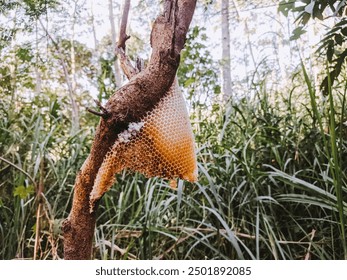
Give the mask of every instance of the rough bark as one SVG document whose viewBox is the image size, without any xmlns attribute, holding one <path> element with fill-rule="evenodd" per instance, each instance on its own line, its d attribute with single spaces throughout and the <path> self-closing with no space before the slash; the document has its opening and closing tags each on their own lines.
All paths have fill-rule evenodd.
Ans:
<svg viewBox="0 0 347 280">
<path fill-rule="evenodd" d="M 74 195 L 72 208 L 69 217 L 63 224 L 64 240 L 64 259 L 91 259 L 92 246 L 96 217 L 96 211 L 89 213 L 89 196 L 99 168 L 106 154 L 116 139 L 117 135 L 126 128 L 128 123 L 139 121 L 146 113 L 152 109 L 165 94 L 173 82 L 179 63 L 180 52 L 184 45 L 186 34 L 194 12 L 196 0 L 165 0 L 164 13 L 155 20 L 151 35 L 152 54 L 147 68 L 133 77 L 130 82 L 118 90 L 108 101 L 105 106 L 108 113 L 99 123 L 89 157 L 83 165 L 77 176 L 74 188 Z"/>
</svg>

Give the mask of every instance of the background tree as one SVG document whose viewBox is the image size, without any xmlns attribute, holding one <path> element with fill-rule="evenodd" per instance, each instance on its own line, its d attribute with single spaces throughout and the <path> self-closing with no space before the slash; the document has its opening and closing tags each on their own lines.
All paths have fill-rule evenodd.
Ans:
<svg viewBox="0 0 347 280">
<path fill-rule="evenodd" d="M 229 12 L 229 0 L 222 0 L 221 5 L 221 17 L 222 25 L 221 23 L 222 29 L 221 27 L 222 33 L 222 67 L 223 85 L 222 89 L 223 93 L 223 96 L 224 100 L 228 100 L 232 95 L 231 82 L 230 59 L 230 47 Z"/>
<path fill-rule="evenodd" d="M 117 35 L 116 37 L 115 19 L 113 9 L 113 0 L 109 0 L 109 18 L 111 29 L 112 51 L 116 49 L 116 41 Z M 121 86 L 122 82 L 119 66 L 117 60 L 115 56 L 114 61 L 114 69 L 115 77 L 118 87 Z"/>
<path fill-rule="evenodd" d="M 329 74 L 323 80 L 320 86 L 323 93 L 327 95 L 331 84 L 332 84 L 336 81 L 345 65 L 347 60 L 347 18 L 347 5 L 346 1 L 330 0 L 319 0 L 315 1 L 281 1 L 279 4 L 279 11 L 288 17 L 288 12 L 291 11 L 295 13 L 297 26 L 293 31 L 293 35 L 290 39 L 298 39 L 305 31 L 310 19 L 316 19 L 327 22 L 333 20 L 332 26 L 327 29 L 327 32 L 320 42 L 320 45 L 317 50 L 318 55 L 325 55 L 328 63 Z"/>
</svg>

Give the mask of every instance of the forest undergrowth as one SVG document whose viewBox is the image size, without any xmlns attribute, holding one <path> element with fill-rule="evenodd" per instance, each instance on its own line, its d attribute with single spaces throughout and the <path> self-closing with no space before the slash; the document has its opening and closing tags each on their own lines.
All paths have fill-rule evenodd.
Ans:
<svg viewBox="0 0 347 280">
<path fill-rule="evenodd" d="M 167 181 L 155 178 L 147 179 L 143 175 L 126 172 L 117 175 L 117 182 L 103 198 L 99 208 L 95 237 L 94 258 L 99 259 L 346 259 L 347 167 L 346 80 L 331 87 L 327 96 L 320 96 L 304 66 L 294 75 L 291 87 L 281 92 L 268 89 L 266 79 L 246 90 L 253 96 L 231 101 L 226 104 L 216 102 L 209 106 L 198 101 L 191 102 L 191 119 L 196 140 L 199 172 L 199 180 L 195 185 L 179 180 L 176 189 L 171 188 Z M 75 176 L 87 156 L 98 119 L 85 111 L 81 112 L 82 129 L 71 136 L 69 113 L 64 105 L 70 102 L 64 98 L 58 100 L 54 94 L 37 96 L 29 102 L 25 97 L 4 94 L 1 98 L 0 109 L 0 259 L 63 259 L 61 224 L 70 211 Z M 43 194 L 39 200 L 37 195 L 40 190 Z"/>
</svg>

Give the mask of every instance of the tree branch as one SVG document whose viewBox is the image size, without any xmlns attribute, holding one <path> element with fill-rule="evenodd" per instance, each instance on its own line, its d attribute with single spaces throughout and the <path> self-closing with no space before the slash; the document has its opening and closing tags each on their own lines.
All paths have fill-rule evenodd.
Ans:
<svg viewBox="0 0 347 280">
<path fill-rule="evenodd" d="M 140 70 L 134 67 L 131 63 L 129 59 L 126 55 L 124 50 L 122 48 L 118 47 L 116 47 L 115 52 L 120 62 L 120 63 L 122 70 L 129 80 L 134 76 L 140 72 Z"/>
<path fill-rule="evenodd" d="M 125 0 L 124 4 L 122 17 L 119 35 L 118 48 L 122 48 L 125 52 L 125 45 L 126 41 L 131 37 L 126 34 L 126 29 L 127 25 L 129 12 L 130 8 L 130 0 Z"/>
<path fill-rule="evenodd" d="M 101 111 L 102 112 L 98 112 L 88 107 L 85 109 L 89 112 L 95 115 L 99 116 L 103 118 L 107 118 L 109 116 L 109 112 L 107 110 L 98 100 L 94 99 L 94 101 L 98 107 Z"/>
<path fill-rule="evenodd" d="M 132 77 L 129 83 L 117 90 L 106 103 L 105 108 L 109 114 L 109 118 L 102 118 L 98 126 L 90 154 L 77 176 L 74 188 L 74 195 L 72 208 L 69 217 L 63 224 L 64 240 L 64 249 L 65 259 L 91 259 L 92 245 L 95 225 L 97 204 L 91 214 L 89 210 L 89 197 L 98 171 L 106 154 L 114 143 L 118 134 L 125 130 L 130 122 L 138 122 L 153 108 L 166 93 L 174 80 L 179 63 L 180 53 L 184 45 L 186 34 L 194 12 L 196 0 L 166 0 L 164 14 L 158 16 L 154 23 L 151 35 L 152 54 L 147 68 Z M 164 16 L 170 14 L 169 18 Z"/>
<path fill-rule="evenodd" d="M 123 11 L 122 19 L 120 27 L 119 35 L 119 39 L 116 49 L 115 47 L 115 52 L 120 62 L 123 72 L 127 77 L 129 79 L 135 75 L 140 72 L 134 67 L 133 66 L 128 58 L 125 53 L 125 46 L 126 40 L 130 38 L 130 36 L 127 36 L 126 31 L 127 24 L 128 20 L 128 16 L 130 7 L 130 0 L 125 0 Z"/>
</svg>

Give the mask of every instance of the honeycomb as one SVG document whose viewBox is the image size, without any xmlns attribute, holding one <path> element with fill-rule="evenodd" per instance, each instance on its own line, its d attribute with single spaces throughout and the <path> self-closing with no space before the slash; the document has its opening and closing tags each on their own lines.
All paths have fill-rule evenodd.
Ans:
<svg viewBox="0 0 347 280">
<path fill-rule="evenodd" d="M 111 187 L 115 180 L 114 175 L 125 169 L 142 173 L 147 177 L 159 177 L 171 180 L 179 178 L 192 182 L 197 181 L 197 169 L 196 156 L 194 146 L 194 139 L 185 102 L 178 85 L 177 79 L 175 79 L 167 94 L 160 100 L 154 109 L 147 113 L 143 119 L 137 123 L 129 123 L 128 129 L 119 134 L 117 139 L 111 149 L 107 154 L 100 168 L 96 177 L 90 199 L 92 208 L 96 200 L 97 200 Z"/>
</svg>

